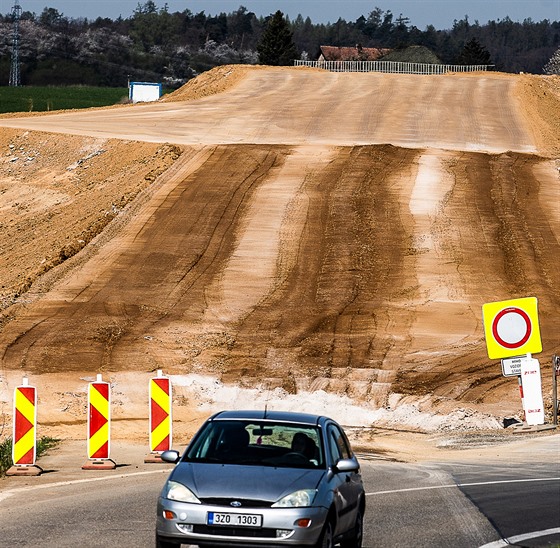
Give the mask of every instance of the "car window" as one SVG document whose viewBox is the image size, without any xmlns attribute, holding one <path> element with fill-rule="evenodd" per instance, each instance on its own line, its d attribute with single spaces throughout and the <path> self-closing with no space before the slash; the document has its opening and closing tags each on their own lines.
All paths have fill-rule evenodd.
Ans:
<svg viewBox="0 0 560 548">
<path fill-rule="evenodd" d="M 304 424 L 284 423 L 269 421 L 256 422 L 239 420 L 215 420 L 207 423 L 188 448 L 182 460 L 192 462 L 200 462 L 226 464 L 239 464 L 304 468 L 324 468 L 324 460 L 321 439 L 321 433 L 318 427 Z"/>
<path fill-rule="evenodd" d="M 351 458 L 351 452 L 345 437 L 341 430 L 336 425 L 330 425 L 328 431 L 328 441 L 331 454 L 335 463 L 341 459 Z"/>
</svg>

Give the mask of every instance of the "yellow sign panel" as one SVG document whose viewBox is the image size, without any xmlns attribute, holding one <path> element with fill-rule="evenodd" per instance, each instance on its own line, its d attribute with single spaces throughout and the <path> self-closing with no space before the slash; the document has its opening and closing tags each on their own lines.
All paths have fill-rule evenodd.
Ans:
<svg viewBox="0 0 560 548">
<path fill-rule="evenodd" d="M 483 304 L 482 309 L 485 335 L 489 359 L 498 359 L 527 354 L 542 352 L 542 345 L 538 320 L 537 301 L 535 297 L 524 298 Z"/>
</svg>

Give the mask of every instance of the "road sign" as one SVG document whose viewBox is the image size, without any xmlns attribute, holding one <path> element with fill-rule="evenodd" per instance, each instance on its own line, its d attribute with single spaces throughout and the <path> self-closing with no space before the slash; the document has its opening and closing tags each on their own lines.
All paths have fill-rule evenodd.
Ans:
<svg viewBox="0 0 560 548">
<path fill-rule="evenodd" d="M 541 352 L 542 346 L 538 321 L 537 299 L 533 297 L 517 299 L 483 304 L 483 318 L 486 341 L 489 358 L 494 359 L 505 358 Z"/>
<path fill-rule="evenodd" d="M 523 360 L 530 359 L 530 357 L 520 356 L 519 357 L 505 358 L 501 360 L 503 376 L 521 376 L 521 368 Z"/>
</svg>

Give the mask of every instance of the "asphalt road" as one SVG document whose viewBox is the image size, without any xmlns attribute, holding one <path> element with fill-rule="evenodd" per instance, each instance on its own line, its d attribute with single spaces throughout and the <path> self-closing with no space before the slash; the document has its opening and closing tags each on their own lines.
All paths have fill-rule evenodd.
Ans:
<svg viewBox="0 0 560 548">
<path fill-rule="evenodd" d="M 442 547 L 467 548 L 480 547 L 495 548 L 509 544 L 529 547 L 546 546 L 557 546 L 560 541 L 560 467 L 557 461 L 549 463 L 532 463 L 528 461 L 523 464 L 484 462 L 457 462 L 414 465 L 397 463 L 376 462 L 363 468 L 368 492 L 368 526 L 366 531 L 365 548 L 405 546 L 413 545 L 417 547 Z"/>
<path fill-rule="evenodd" d="M 460 489 L 479 509 L 490 520 L 500 537 L 507 539 L 509 543 L 528 547 L 543 546 L 558 546 L 560 542 L 560 465 L 557 459 L 550 463 L 530 462 L 522 464 L 505 463 L 481 466 L 459 463 L 453 466 L 453 479 L 461 485 Z"/>
<path fill-rule="evenodd" d="M 368 501 L 366 517 L 364 548 L 374 548 L 403 546 L 471 548 L 478 547 L 495 548 L 509 544 L 531 547 L 556 546 L 560 541 L 560 468 L 557 460 L 532 462 L 530 456 L 523 462 L 508 463 L 486 462 L 400 463 L 363 455 L 361 460 Z M 96 472 L 48 470 L 37 478 L 6 478 L 0 481 L 0 546 L 83 547 L 148 547 L 154 544 L 155 500 L 169 469 L 169 465 L 122 464 L 115 471 Z"/>
</svg>

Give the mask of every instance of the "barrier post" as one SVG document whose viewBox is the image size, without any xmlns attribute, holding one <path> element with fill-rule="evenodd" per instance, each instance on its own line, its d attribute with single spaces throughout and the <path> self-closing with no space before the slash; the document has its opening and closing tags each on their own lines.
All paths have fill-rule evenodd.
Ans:
<svg viewBox="0 0 560 548">
<path fill-rule="evenodd" d="M 524 397 L 522 380 L 522 376 L 520 374 L 518 377 L 518 382 L 521 400 L 522 410 L 522 417 L 523 423 L 526 419 L 524 401 Z"/>
<path fill-rule="evenodd" d="M 88 410 L 87 433 L 87 443 L 88 461 L 81 467 L 85 470 L 108 470 L 116 468 L 116 463 L 110 457 L 110 387 L 109 383 L 102 380 L 102 375 L 98 373 L 96 381 L 89 383 L 88 388 Z"/>
<path fill-rule="evenodd" d="M 552 395 L 553 411 L 553 424 L 556 426 L 558 423 L 558 390 L 557 386 L 558 378 L 560 375 L 560 356 L 556 355 L 553 355 L 552 360 L 552 383 L 553 391 Z"/>
<path fill-rule="evenodd" d="M 149 440 L 150 452 L 146 457 L 144 463 L 162 463 L 161 452 L 171 449 L 172 441 L 172 386 L 169 378 L 163 375 L 162 370 L 158 370 L 156 378 L 150 379 L 149 386 Z"/>
<path fill-rule="evenodd" d="M 42 474 L 42 469 L 35 464 L 36 460 L 36 428 L 37 406 L 37 393 L 36 388 L 28 384 L 28 379 L 24 377 L 21 386 L 16 387 L 14 391 L 13 412 L 12 460 L 14 465 L 6 471 L 6 476 L 36 476 Z"/>
</svg>

